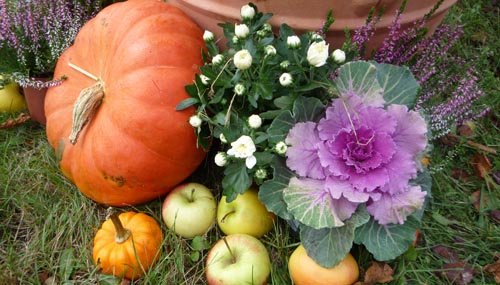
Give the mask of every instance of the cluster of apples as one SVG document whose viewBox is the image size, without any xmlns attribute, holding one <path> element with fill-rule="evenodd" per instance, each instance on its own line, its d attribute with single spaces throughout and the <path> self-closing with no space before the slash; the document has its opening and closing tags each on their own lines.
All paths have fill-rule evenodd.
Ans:
<svg viewBox="0 0 500 285">
<path fill-rule="evenodd" d="M 205 234 L 217 223 L 219 227 L 226 236 L 217 242 L 210 250 L 206 259 L 206 277 L 209 285 L 254 284 L 266 284 L 271 270 L 271 264 L 267 248 L 258 240 L 273 228 L 276 216 L 268 211 L 258 198 L 256 189 L 250 188 L 234 200 L 228 203 L 224 195 L 217 205 L 216 201 L 211 191 L 203 185 L 196 183 L 187 183 L 177 187 L 165 198 L 162 208 L 162 218 L 167 227 L 182 237 L 191 238 Z"/>
</svg>

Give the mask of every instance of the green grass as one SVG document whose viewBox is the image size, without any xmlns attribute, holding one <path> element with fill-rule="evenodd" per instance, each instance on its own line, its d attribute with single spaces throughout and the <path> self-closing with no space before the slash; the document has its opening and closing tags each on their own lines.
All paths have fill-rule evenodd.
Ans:
<svg viewBox="0 0 500 285">
<path fill-rule="evenodd" d="M 59 284 L 112 284 L 119 282 L 99 274 L 92 262 L 92 238 L 105 217 L 106 209 L 85 198 L 59 171 L 54 154 L 46 140 L 44 129 L 32 122 L 9 130 L 0 130 L 0 252 L 0 284 L 40 284 L 40 276 L 56 276 Z M 474 268 L 475 276 L 472 284 L 494 284 L 494 280 L 482 270 L 485 265 L 494 262 L 494 255 L 500 251 L 500 227 L 490 217 L 490 209 L 499 208 L 499 185 L 488 185 L 473 173 L 472 156 L 479 151 L 462 142 L 453 146 L 436 142 L 431 158 L 431 167 L 433 171 L 433 199 L 424 217 L 422 228 L 422 240 L 416 249 L 389 263 L 395 270 L 395 280 L 390 284 L 449 284 L 437 275 L 440 269 L 446 261 L 434 254 L 431 249 L 437 245 L 445 245 L 455 249 L 460 257 Z M 476 133 L 472 140 L 499 150 L 500 62 L 497 54 L 500 49 L 500 21 L 499 8 L 490 6 L 492 1 L 462 1 L 453 9 L 445 21 L 464 24 L 465 36 L 455 48 L 456 54 L 476 59 L 481 76 L 481 85 L 488 95 L 482 102 L 492 107 L 492 114 L 478 122 Z M 189 240 L 179 238 L 167 230 L 164 224 L 160 223 L 165 234 L 160 261 L 137 284 L 204 284 L 204 259 L 208 250 L 202 250 L 198 260 L 194 261 L 191 256 L 194 251 Z M 262 239 L 270 253 L 273 264 L 270 284 L 291 284 L 287 270 L 287 260 L 299 238 L 285 224 L 279 223 L 271 233 Z M 476 211 L 470 200 L 471 193 L 478 190 L 489 197 L 490 203 Z M 160 221 L 160 199 L 134 209 L 148 213 Z M 364 249 L 355 247 L 352 252 L 363 270 L 367 268 L 371 258 Z M 223 235 L 215 226 L 205 238 L 207 244 L 213 244 Z M 462 169 L 469 174 L 467 181 L 451 177 L 455 169 Z M 201 182 L 215 174 L 200 169 L 195 176 Z M 489 154 L 495 172 L 500 170 L 500 158 Z M 217 191 L 220 187 L 215 183 L 209 183 Z M 0 121 L 4 121 L 8 116 L 0 114 Z"/>
</svg>

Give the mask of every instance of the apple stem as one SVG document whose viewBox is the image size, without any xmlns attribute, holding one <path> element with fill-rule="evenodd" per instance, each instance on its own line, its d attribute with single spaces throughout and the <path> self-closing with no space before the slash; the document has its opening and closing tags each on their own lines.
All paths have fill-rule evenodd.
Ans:
<svg viewBox="0 0 500 285">
<path fill-rule="evenodd" d="M 189 202 L 192 202 L 190 203 L 194 202 L 194 196 L 195 188 L 192 188 L 191 191 L 191 193 L 190 197 Z"/>
<path fill-rule="evenodd" d="M 236 212 L 234 209 L 233 211 L 231 211 L 227 213 L 222 217 L 221 222 L 224 223 L 227 216 L 230 216 L 228 215 L 232 214 Z"/>
<path fill-rule="evenodd" d="M 116 232 L 115 241 L 119 244 L 123 243 L 128 240 L 131 234 L 130 230 L 124 228 L 119 218 L 118 213 L 115 212 L 111 214 L 110 218 L 115 228 Z"/>
<path fill-rule="evenodd" d="M 223 237 L 223 240 L 232 258 L 232 262 L 233 264 L 236 263 L 236 258 L 227 241 L 226 237 Z"/>
</svg>

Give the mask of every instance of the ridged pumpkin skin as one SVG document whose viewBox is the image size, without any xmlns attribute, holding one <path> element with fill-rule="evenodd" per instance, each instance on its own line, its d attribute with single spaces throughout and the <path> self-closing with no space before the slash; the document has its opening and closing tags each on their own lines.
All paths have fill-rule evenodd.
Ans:
<svg viewBox="0 0 500 285">
<path fill-rule="evenodd" d="M 106 220 L 96 234 L 94 239 L 93 256 L 94 263 L 100 267 L 102 273 L 114 275 L 120 277 L 125 277 L 130 280 L 139 278 L 151 267 L 158 258 L 163 236 L 161 229 L 157 222 L 151 217 L 143 213 L 125 212 L 118 216 L 124 228 L 131 231 L 131 236 L 124 242 L 120 244 L 115 241 L 116 231 L 111 219 Z"/>
<path fill-rule="evenodd" d="M 177 104 L 188 97 L 183 87 L 192 82 L 199 66 L 203 64 L 200 52 L 204 46 L 201 29 L 179 9 L 157 0 L 130 0 L 112 5 L 103 10 L 83 27 L 72 46 L 65 51 L 57 63 L 54 77 L 67 76 L 66 80 L 59 86 L 49 89 L 46 99 L 47 133 L 48 140 L 59 158 L 62 171 L 87 196 L 97 202 L 115 206 L 132 205 L 146 202 L 163 195 L 191 174 L 204 158 L 205 152 L 197 148 L 195 134 L 188 121 L 195 108 L 190 108 L 180 112 L 175 110 Z M 104 98 L 94 117 L 83 129 L 76 144 L 72 145 L 68 139 L 71 130 L 73 106 L 82 89 L 92 85 L 97 82 L 70 67 L 69 62 L 102 79 L 104 86 Z"/>
</svg>

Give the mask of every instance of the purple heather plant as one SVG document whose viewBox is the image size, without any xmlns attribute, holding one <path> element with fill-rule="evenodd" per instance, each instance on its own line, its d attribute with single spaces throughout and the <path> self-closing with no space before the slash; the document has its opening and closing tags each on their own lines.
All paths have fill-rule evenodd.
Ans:
<svg viewBox="0 0 500 285">
<path fill-rule="evenodd" d="M 22 1 L 0 0 L 0 55 L 2 59 L 0 66 L 0 71 L 6 73 L 12 73 L 12 78 L 23 86 L 32 86 L 36 88 L 41 88 L 59 84 L 61 79 L 46 82 L 34 79 L 33 77 L 50 76 L 59 56 L 67 47 L 71 45 L 79 30 L 87 20 L 94 16 L 100 8 L 100 1 L 82 0 L 30 0 Z"/>
<path fill-rule="evenodd" d="M 286 141 L 290 146 L 287 152 L 287 166 L 300 176 L 290 180 L 290 187 L 298 186 L 316 190 L 322 196 L 317 198 L 318 202 L 325 199 L 330 200 L 337 226 L 342 226 L 344 221 L 350 218 L 360 204 L 366 204 L 368 212 L 381 224 L 403 224 L 408 216 L 423 206 L 426 193 L 418 186 L 410 185 L 410 180 L 416 177 L 418 169 L 416 159 L 425 150 L 427 143 L 427 124 L 417 111 L 409 111 L 405 105 L 390 104 L 385 110 L 383 104 L 363 102 L 355 93 L 334 100 L 326 110 L 325 117 L 318 122 L 308 122 L 298 123 L 289 131 Z"/>
</svg>

